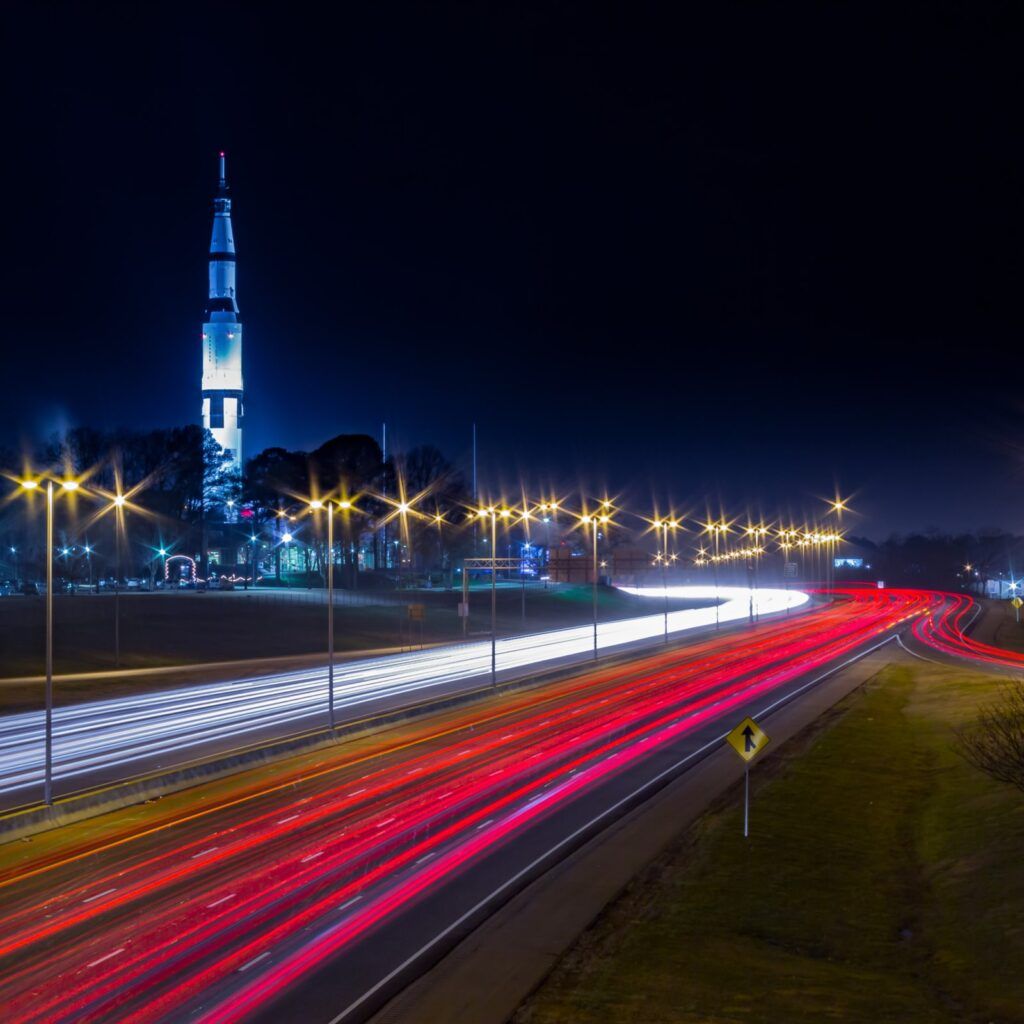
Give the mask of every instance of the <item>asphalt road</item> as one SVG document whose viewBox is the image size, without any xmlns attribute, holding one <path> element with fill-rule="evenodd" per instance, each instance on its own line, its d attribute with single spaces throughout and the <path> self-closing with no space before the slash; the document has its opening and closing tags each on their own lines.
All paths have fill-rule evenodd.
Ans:
<svg viewBox="0 0 1024 1024">
<path fill-rule="evenodd" d="M 340 745 L 316 765 L 291 774 L 286 764 L 272 781 L 216 796 L 197 788 L 191 807 L 159 821 L 141 813 L 105 833 L 100 820 L 38 858 L 24 857 L 1 876 L 0 997 L 9 1021 L 352 1021 L 364 1019 L 528 881 L 697 761 L 742 717 L 809 694 L 823 675 L 874 647 L 937 604 L 928 592 L 867 592 L 807 615 L 697 642 L 460 710 L 441 722 L 423 721 L 369 751 Z"/>
</svg>

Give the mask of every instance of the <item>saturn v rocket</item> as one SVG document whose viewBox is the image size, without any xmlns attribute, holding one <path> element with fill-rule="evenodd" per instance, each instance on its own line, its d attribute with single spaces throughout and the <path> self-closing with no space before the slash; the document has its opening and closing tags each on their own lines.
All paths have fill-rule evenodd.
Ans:
<svg viewBox="0 0 1024 1024">
<path fill-rule="evenodd" d="M 225 468 L 242 469 L 243 382 L 242 369 L 242 332 L 236 293 L 236 257 L 231 218 L 231 206 L 226 179 L 225 154 L 221 151 L 219 161 L 219 186 L 214 202 L 214 215 L 209 257 L 209 293 L 202 336 L 202 423 L 211 433 L 224 452 Z"/>
</svg>

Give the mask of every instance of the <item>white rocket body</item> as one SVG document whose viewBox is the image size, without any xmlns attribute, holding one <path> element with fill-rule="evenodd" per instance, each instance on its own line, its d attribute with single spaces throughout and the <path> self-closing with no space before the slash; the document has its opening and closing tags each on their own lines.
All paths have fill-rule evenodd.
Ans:
<svg viewBox="0 0 1024 1024">
<path fill-rule="evenodd" d="M 242 462 L 243 387 L 242 364 L 242 332 L 236 294 L 236 257 L 231 218 L 231 201 L 227 194 L 224 153 L 220 157 L 220 184 L 214 206 L 214 216 L 209 259 L 209 294 L 202 336 L 202 422 L 224 451 L 225 462 L 240 471 Z"/>
</svg>

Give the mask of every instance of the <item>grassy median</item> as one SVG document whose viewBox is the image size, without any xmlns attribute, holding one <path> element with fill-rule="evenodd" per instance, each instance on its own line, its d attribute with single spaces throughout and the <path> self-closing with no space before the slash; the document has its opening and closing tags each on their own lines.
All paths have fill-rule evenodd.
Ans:
<svg viewBox="0 0 1024 1024">
<path fill-rule="evenodd" d="M 1000 683 L 991 677 L 917 665 L 889 667 L 868 689 L 852 696 L 826 724 L 754 767 L 751 839 L 742 840 L 737 795 L 705 817 L 612 903 L 515 1017 L 516 1024 L 639 1022 L 867 1022 L 1024 1021 L 1024 802 L 1019 791 L 992 781 L 964 763 L 952 749 L 952 726 L 970 716 Z"/>
</svg>

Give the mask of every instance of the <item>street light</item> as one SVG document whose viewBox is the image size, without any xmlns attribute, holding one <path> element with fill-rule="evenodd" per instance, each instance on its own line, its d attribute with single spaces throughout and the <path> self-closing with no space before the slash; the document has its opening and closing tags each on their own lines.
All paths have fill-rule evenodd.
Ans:
<svg viewBox="0 0 1024 1024">
<path fill-rule="evenodd" d="M 592 550 L 593 554 L 592 573 L 593 642 L 593 656 L 595 660 L 598 655 L 598 614 L 597 591 L 599 566 L 598 561 L 598 539 L 599 525 L 610 523 L 610 517 L 606 514 L 596 515 L 584 514 L 580 516 L 580 523 L 589 527 L 592 535 Z M 604 507 L 608 506 L 609 502 L 603 502 Z"/>
<path fill-rule="evenodd" d="M 111 505 L 115 510 L 115 613 L 114 617 L 115 629 L 115 668 L 120 668 L 120 603 L 119 599 L 122 564 L 122 550 L 123 510 L 126 504 L 126 498 L 124 494 L 118 493 L 111 498 Z"/>
<path fill-rule="evenodd" d="M 45 714 L 44 737 L 45 750 L 44 763 L 44 802 L 49 807 L 53 801 L 53 539 L 54 479 L 46 479 L 46 587 L 45 610 Z M 39 480 L 29 478 L 19 482 L 23 490 L 30 492 L 39 490 Z M 73 492 L 79 489 L 79 483 L 72 479 L 59 480 L 61 489 L 66 492 Z"/>
<path fill-rule="evenodd" d="M 334 611 L 333 588 L 333 503 L 329 500 L 326 504 L 327 516 L 327 574 L 328 670 L 328 689 L 329 723 L 332 734 L 335 730 L 335 722 L 333 701 L 334 697 Z M 317 511 L 325 508 L 325 503 L 317 498 L 309 502 L 310 510 Z"/>
<path fill-rule="evenodd" d="M 725 522 L 713 523 L 704 524 L 705 532 L 712 534 L 714 549 L 714 556 L 712 560 L 715 594 L 715 627 L 717 631 L 720 627 L 719 595 L 718 576 L 719 548 L 720 537 L 727 533 L 729 528 Z"/>
<path fill-rule="evenodd" d="M 663 520 L 655 520 L 653 525 L 660 533 L 662 541 L 662 551 L 660 560 L 662 569 L 664 604 L 664 641 L 667 645 L 669 641 L 668 616 L 667 577 L 667 565 L 669 558 L 667 549 L 669 529 L 674 530 L 678 528 L 679 524 L 675 519 L 667 519 Z"/>
<path fill-rule="evenodd" d="M 499 509 L 494 506 L 489 506 L 477 510 L 477 518 L 489 518 L 491 526 L 491 669 L 492 686 L 496 686 L 496 538 L 497 522 L 499 518 L 508 520 L 511 516 L 511 510 L 506 508 Z"/>
</svg>

